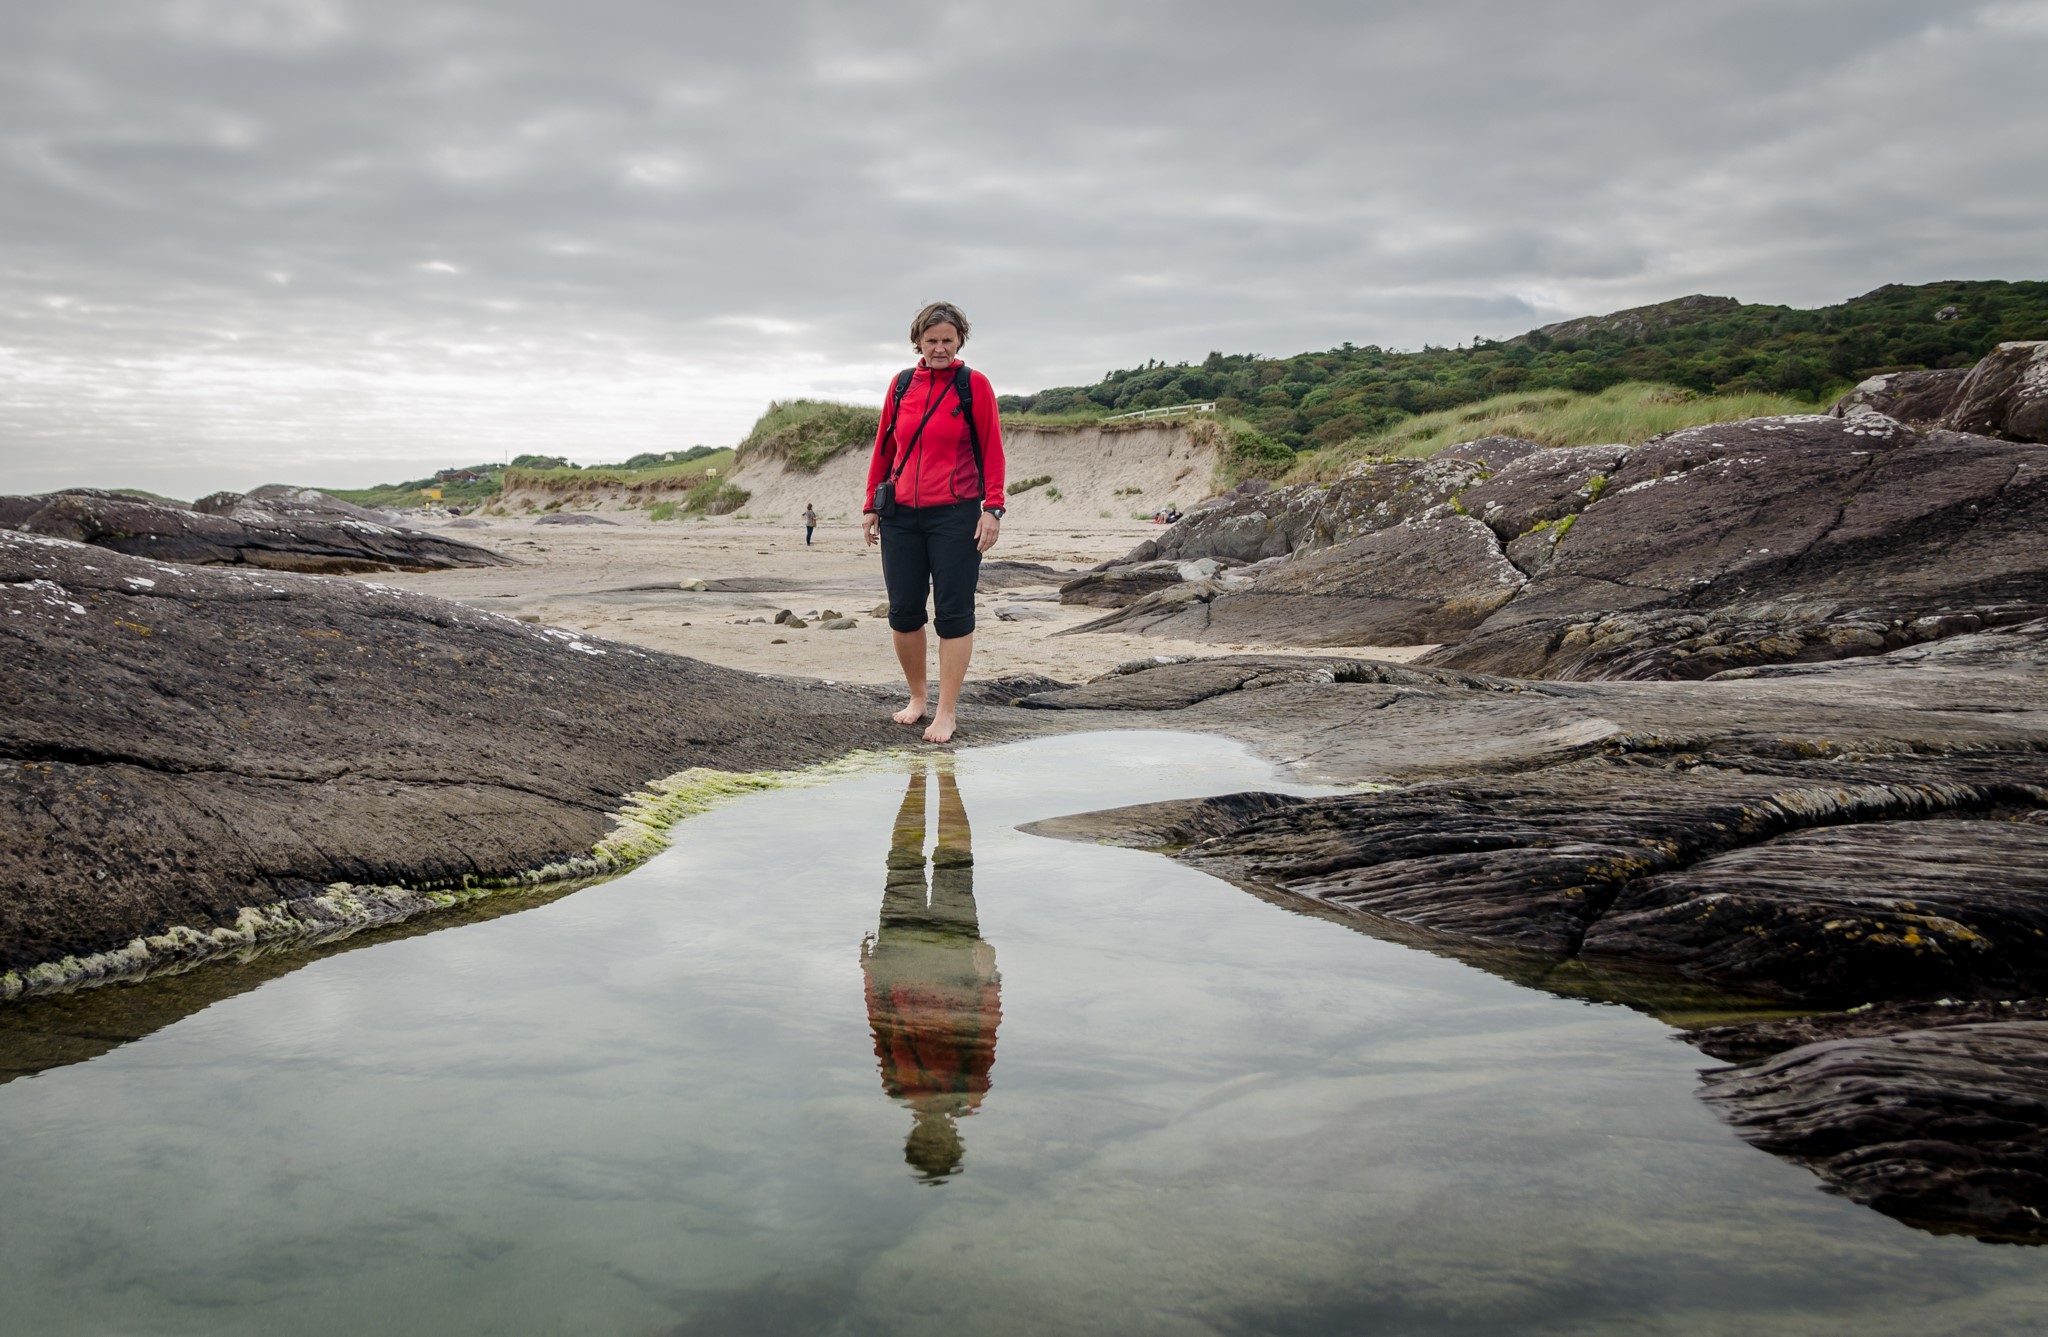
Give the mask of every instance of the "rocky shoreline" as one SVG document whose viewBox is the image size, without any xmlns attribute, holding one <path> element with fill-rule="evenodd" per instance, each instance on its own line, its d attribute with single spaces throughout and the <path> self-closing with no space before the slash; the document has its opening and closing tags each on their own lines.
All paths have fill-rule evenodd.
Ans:
<svg viewBox="0 0 2048 1337">
<path fill-rule="evenodd" d="M 764 678 L 356 581 L 159 563 L 60 540 L 0 532 L 0 606 L 7 666 L 0 707 L 9 838 L 0 847 L 0 973 L 10 994 L 138 973 L 167 961 L 238 949 L 260 939 L 392 920 L 490 885 L 595 873 L 631 857 L 635 831 L 719 776 L 800 768 L 903 741 L 870 692 L 805 680 Z M 1003 737 L 999 721 L 986 722 L 981 737 Z"/>
<path fill-rule="evenodd" d="M 1732 1067 L 1707 1074 L 1702 1094 L 1746 1139 L 1810 1168 L 1832 1189 L 1916 1225 L 2001 1240 L 2048 1243 L 2048 686 L 2048 470 L 2043 446 L 1902 424 L 1859 402 L 1837 417 L 1723 425 L 1581 455 L 1495 440 L 1373 469 L 1321 492 L 1248 489 L 1068 587 L 1123 629 L 1158 624 L 1261 643 L 1258 653 L 1145 658 L 1081 683 L 1015 673 L 972 685 L 973 743 L 1081 729 L 1166 727 L 1236 736 L 1308 779 L 1362 787 L 1325 799 L 1252 794 L 1068 816 L 1041 832 L 1160 850 L 1272 899 L 1572 997 L 1622 1002 L 1663 1015 Z M 92 537 L 0 529 L 0 741 L 9 834 L 0 846 L 0 991 L 30 995 L 327 938 L 625 866 L 659 844 L 661 827 L 694 804 L 905 740 L 877 688 L 754 674 L 372 583 L 276 571 L 280 558 L 137 556 L 105 525 Z M 1335 617 L 1351 636 L 1450 640 L 1427 660 L 1402 666 L 1354 654 L 1275 653 Z M 1724 1024 L 1742 1004 L 1802 1016 Z M 36 1016 L 94 1009 L 45 997 Z"/>
</svg>

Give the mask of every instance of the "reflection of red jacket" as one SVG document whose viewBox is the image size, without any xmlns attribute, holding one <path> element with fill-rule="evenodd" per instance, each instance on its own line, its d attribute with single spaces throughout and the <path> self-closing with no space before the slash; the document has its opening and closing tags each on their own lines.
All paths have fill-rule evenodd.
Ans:
<svg viewBox="0 0 2048 1337">
<path fill-rule="evenodd" d="M 999 982 L 946 984 L 933 981 L 903 981 L 893 985 L 870 974 L 867 981 L 868 1009 L 885 1090 L 892 1098 L 913 1100 L 924 1095 L 957 1095 L 969 1097 L 968 1105 L 978 1105 L 989 1088 L 997 1030 L 1001 1017 Z"/>
<path fill-rule="evenodd" d="M 897 503 L 914 507 L 929 507 L 980 498 L 984 506 L 1004 505 L 1005 460 L 995 396 L 988 379 L 977 371 L 970 371 L 975 424 L 979 432 L 983 468 L 978 491 L 973 449 L 965 418 L 959 413 L 952 365 L 934 375 L 920 360 L 899 407 L 893 410 L 894 380 L 887 387 L 863 501 L 863 511 L 873 510 L 875 485 L 895 473 L 898 456 L 916 438 L 897 486 Z M 895 418 L 893 435 L 886 432 L 893 411 Z M 919 422 L 927 422 L 919 436 Z"/>
</svg>

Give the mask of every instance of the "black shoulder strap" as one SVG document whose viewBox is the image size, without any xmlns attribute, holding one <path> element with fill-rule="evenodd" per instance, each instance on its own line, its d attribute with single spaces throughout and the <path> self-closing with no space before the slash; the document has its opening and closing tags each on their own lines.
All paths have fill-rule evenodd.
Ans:
<svg viewBox="0 0 2048 1337">
<path fill-rule="evenodd" d="M 964 415 L 970 443 L 977 468 L 977 477 L 979 489 L 978 500 L 985 499 L 986 485 L 982 448 L 973 411 L 972 371 L 965 363 L 958 363 L 955 370 L 954 385 L 960 412 Z"/>
<path fill-rule="evenodd" d="M 902 403 L 914 376 L 915 368 L 905 368 L 895 378 L 892 398 L 883 439 L 889 442 L 893 451 L 895 447 L 894 434 Z M 897 468 L 889 481 L 893 481 L 902 474 L 904 461 L 898 461 Z"/>
</svg>

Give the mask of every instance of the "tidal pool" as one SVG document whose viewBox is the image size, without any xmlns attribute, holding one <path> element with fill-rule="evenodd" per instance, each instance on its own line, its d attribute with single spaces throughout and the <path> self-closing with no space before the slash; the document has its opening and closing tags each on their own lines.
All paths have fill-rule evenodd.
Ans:
<svg viewBox="0 0 2048 1337">
<path fill-rule="evenodd" d="M 325 956 L 95 1057 L 0 1085 L 0 1287 L 8 1331 L 47 1333 L 1278 1333 L 2037 1334 L 2048 1321 L 2048 1252 L 1928 1235 L 1821 1192 L 1813 1176 L 1742 1144 L 1694 1098 L 1700 1056 L 1642 1013 L 1538 993 L 1456 962 L 1279 908 L 1155 854 L 1040 839 L 1018 825 L 1091 808 L 1286 784 L 1233 743 L 1190 735 L 1115 732 L 1000 746 L 743 799 L 679 827 L 675 848 L 625 877 L 516 913 Z"/>
</svg>

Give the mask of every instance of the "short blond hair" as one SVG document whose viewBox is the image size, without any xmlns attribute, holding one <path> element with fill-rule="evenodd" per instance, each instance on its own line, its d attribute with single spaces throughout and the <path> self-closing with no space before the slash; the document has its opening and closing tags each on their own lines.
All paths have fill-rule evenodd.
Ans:
<svg viewBox="0 0 2048 1337">
<path fill-rule="evenodd" d="M 935 325 L 942 323 L 951 323 L 957 328 L 962 346 L 968 341 L 969 325 L 965 316 L 956 305 L 946 302 L 933 302 L 924 306 L 913 319 L 910 331 L 910 341 L 914 347 L 918 345 L 922 335 Z"/>
</svg>

